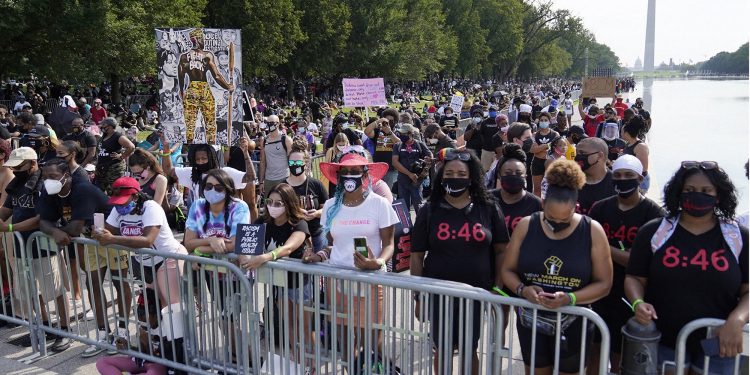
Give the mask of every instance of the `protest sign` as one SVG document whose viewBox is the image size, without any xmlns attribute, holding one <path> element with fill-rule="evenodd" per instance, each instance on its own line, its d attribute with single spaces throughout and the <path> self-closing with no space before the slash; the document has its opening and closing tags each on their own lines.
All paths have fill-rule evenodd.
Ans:
<svg viewBox="0 0 750 375">
<path fill-rule="evenodd" d="M 613 77 L 588 77 L 583 80 L 583 91 L 581 95 L 582 97 L 593 98 L 612 98 L 615 94 L 616 79 Z"/>
<path fill-rule="evenodd" d="M 371 78 L 367 79 L 345 78 L 342 81 L 344 96 L 344 107 L 351 107 L 385 106 L 387 103 L 385 96 L 385 91 L 383 78 Z"/>
<path fill-rule="evenodd" d="M 265 247 L 265 224 L 238 224 L 234 252 L 239 255 L 260 255 L 264 253 Z"/>
<path fill-rule="evenodd" d="M 200 28 L 168 29 L 160 28 L 155 30 L 157 55 L 157 71 L 159 83 L 159 99 L 161 128 L 170 144 L 183 143 L 207 143 L 213 145 L 236 145 L 242 134 L 243 107 L 240 85 L 242 81 L 241 31 L 236 29 L 206 29 Z"/>
<path fill-rule="evenodd" d="M 393 202 L 392 206 L 400 221 L 396 225 L 394 231 L 394 245 L 395 243 L 394 253 L 388 265 L 389 272 L 402 272 L 410 269 L 411 237 L 411 232 L 412 224 L 410 215 L 403 199 L 400 199 Z"/>
<path fill-rule="evenodd" d="M 464 97 L 463 96 L 453 95 L 451 99 L 451 101 L 450 106 L 453 111 L 453 112 L 457 114 L 461 112 L 463 105 L 464 101 Z"/>
</svg>

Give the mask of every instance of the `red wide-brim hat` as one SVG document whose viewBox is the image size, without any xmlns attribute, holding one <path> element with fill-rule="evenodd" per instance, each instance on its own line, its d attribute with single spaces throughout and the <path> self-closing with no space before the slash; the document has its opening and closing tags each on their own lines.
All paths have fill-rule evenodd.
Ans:
<svg viewBox="0 0 750 375">
<path fill-rule="evenodd" d="M 383 178 L 390 168 L 387 163 L 378 162 L 372 163 L 368 162 L 367 158 L 356 153 L 350 153 L 343 155 L 339 163 L 325 162 L 320 162 L 320 171 L 331 183 L 336 184 L 338 180 L 338 171 L 341 166 L 358 166 L 367 167 L 367 171 L 369 176 L 374 182 Z"/>
</svg>

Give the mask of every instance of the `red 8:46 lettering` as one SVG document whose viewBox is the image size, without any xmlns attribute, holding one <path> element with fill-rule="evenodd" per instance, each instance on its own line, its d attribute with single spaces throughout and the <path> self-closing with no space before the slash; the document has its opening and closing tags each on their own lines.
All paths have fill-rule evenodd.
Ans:
<svg viewBox="0 0 750 375">
<path fill-rule="evenodd" d="M 511 231 L 515 229 L 515 228 L 523 217 L 519 216 L 520 217 L 516 217 L 511 221 L 511 216 L 506 214 L 505 219 L 505 223 L 507 228 L 511 230 Z"/>
<path fill-rule="evenodd" d="M 622 225 L 615 230 L 611 229 L 609 223 L 603 223 L 602 226 L 609 239 L 615 238 L 622 242 L 633 243 L 638 231 L 638 227 L 632 227 L 626 228 L 626 226 Z"/>
<path fill-rule="evenodd" d="M 475 242 L 481 242 L 485 240 L 486 236 L 482 226 L 480 223 L 475 223 L 471 229 L 469 227 L 469 223 L 464 223 L 458 231 L 452 229 L 448 223 L 440 223 L 438 226 L 437 236 L 438 240 L 443 241 L 450 239 L 462 238 L 467 242 L 473 239 Z"/>
<path fill-rule="evenodd" d="M 710 265 L 719 272 L 726 272 L 729 268 L 729 263 L 724 254 L 726 251 L 722 249 L 713 252 L 711 255 L 709 260 L 706 249 L 700 249 L 692 258 L 688 259 L 688 256 L 681 256 L 681 252 L 680 249 L 674 246 L 669 246 L 665 251 L 662 261 L 663 265 L 668 268 L 695 266 L 700 267 L 702 271 L 706 271 Z"/>
</svg>

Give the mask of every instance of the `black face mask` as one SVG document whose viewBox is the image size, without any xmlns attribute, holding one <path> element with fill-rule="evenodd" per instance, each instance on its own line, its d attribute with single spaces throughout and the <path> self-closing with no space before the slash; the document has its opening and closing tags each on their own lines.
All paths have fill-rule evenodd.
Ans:
<svg viewBox="0 0 750 375">
<path fill-rule="evenodd" d="M 573 135 L 572 134 L 571 139 L 574 144 L 578 144 L 580 142 L 581 138 L 581 137 L 577 135 Z"/>
<path fill-rule="evenodd" d="M 28 170 L 24 170 L 26 171 L 15 171 L 13 172 L 16 179 L 19 179 L 19 181 L 26 181 L 28 180 L 30 176 L 30 171 Z"/>
<path fill-rule="evenodd" d="M 510 194 L 515 194 L 520 192 L 525 186 L 525 179 L 523 176 L 515 175 L 504 175 L 500 177 L 501 186 L 502 190 Z"/>
<path fill-rule="evenodd" d="M 589 161 L 589 157 L 593 154 L 588 154 L 584 155 L 577 155 L 574 160 L 578 163 L 581 168 L 581 170 L 585 172 L 587 169 L 599 162 L 591 163 Z"/>
<path fill-rule="evenodd" d="M 294 176 L 298 176 L 302 175 L 305 171 L 305 170 L 304 166 L 290 165 L 289 167 L 290 173 Z"/>
<path fill-rule="evenodd" d="M 640 184 L 638 179 L 623 179 L 619 180 L 613 180 L 614 187 L 615 191 L 620 197 L 625 198 L 632 196 L 637 191 Z"/>
<path fill-rule="evenodd" d="M 683 192 L 680 197 L 680 206 L 685 214 L 695 217 L 702 217 L 714 211 L 715 206 L 718 202 L 717 198 L 714 196 L 699 192 Z"/>
<path fill-rule="evenodd" d="M 522 150 L 527 153 L 529 153 L 533 144 L 533 139 L 531 138 L 529 138 L 523 141 Z"/>
<path fill-rule="evenodd" d="M 546 218 L 543 219 L 544 222 L 553 233 L 557 233 L 566 229 L 572 224 L 569 222 L 558 222 L 550 220 Z"/>
<path fill-rule="evenodd" d="M 203 163 L 205 164 L 197 164 L 196 163 L 195 168 L 199 173 L 203 174 L 209 171 L 209 167 L 208 163 Z"/>
<path fill-rule="evenodd" d="M 458 197 L 462 195 L 466 189 L 470 186 L 471 182 L 469 178 L 443 178 L 442 185 L 446 192 L 453 197 Z"/>
</svg>

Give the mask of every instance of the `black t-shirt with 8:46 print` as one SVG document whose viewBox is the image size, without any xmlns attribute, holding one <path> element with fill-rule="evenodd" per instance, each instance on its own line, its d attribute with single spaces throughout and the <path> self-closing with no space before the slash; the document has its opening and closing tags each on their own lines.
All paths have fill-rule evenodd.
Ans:
<svg viewBox="0 0 750 375">
<path fill-rule="evenodd" d="M 748 283 L 748 230 L 740 226 L 743 247 L 738 255 L 733 254 L 724 238 L 719 225 L 704 233 L 696 235 L 688 231 L 678 224 L 672 236 L 656 251 L 652 252 L 651 241 L 662 219 L 654 219 L 642 227 L 638 232 L 633 245 L 626 274 L 648 278 L 644 300 L 654 306 L 658 319 L 654 321 L 662 333 L 661 344 L 674 348 L 678 331 L 690 321 L 701 318 L 712 318 L 725 319 L 737 306 L 741 286 Z M 700 352 L 699 340 L 705 337 L 705 331 L 700 330 L 688 338 L 688 352 L 695 355 Z"/>
<path fill-rule="evenodd" d="M 475 204 L 459 209 L 452 206 L 446 202 L 443 202 L 433 210 L 430 204 L 425 204 L 418 213 L 411 235 L 411 247 L 413 252 L 427 252 L 424 267 L 424 276 L 445 280 L 460 282 L 489 290 L 493 286 L 495 274 L 495 257 L 493 245 L 499 243 L 507 243 L 509 238 L 501 210 L 496 204 L 487 205 Z"/>
</svg>

